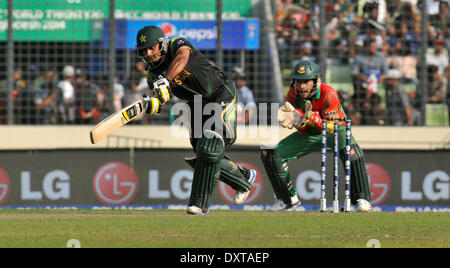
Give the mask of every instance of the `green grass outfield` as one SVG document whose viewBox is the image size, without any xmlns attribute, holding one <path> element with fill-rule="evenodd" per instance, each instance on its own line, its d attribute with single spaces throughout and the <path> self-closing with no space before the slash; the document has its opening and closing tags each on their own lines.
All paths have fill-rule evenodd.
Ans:
<svg viewBox="0 0 450 268">
<path fill-rule="evenodd" d="M 191 216 L 182 211 L 163 210 L 145 211 L 120 210 L 116 211 L 74 210 L 68 211 L 40 210 L 0 210 L 0 247 L 65 247 L 70 239 L 77 239 L 83 248 L 96 247 L 123 247 L 202 248 L 216 247 L 221 248 L 230 248 L 325 247 L 346 247 L 365 248 L 370 240 L 377 239 L 381 247 L 450 247 L 450 213 L 396 213 L 386 212 L 337 214 L 313 212 L 297 212 L 277 213 L 262 211 L 222 211 L 216 210 L 204 216 Z"/>
</svg>

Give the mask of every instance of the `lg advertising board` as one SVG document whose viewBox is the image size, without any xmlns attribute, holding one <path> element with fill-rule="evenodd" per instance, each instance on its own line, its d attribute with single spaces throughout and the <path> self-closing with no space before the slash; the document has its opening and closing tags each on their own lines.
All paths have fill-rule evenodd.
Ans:
<svg viewBox="0 0 450 268">
<path fill-rule="evenodd" d="M 135 150 L 133 154 L 126 150 L 73 150 L 41 151 L 4 151 L 0 156 L 0 207 L 7 208 L 34 207 L 77 207 L 81 208 L 110 207 L 183 208 L 189 199 L 193 175 L 192 169 L 185 163 L 183 158 L 192 154 L 191 150 L 158 150 Z M 391 211 L 441 211 L 450 209 L 450 168 L 447 162 L 450 156 L 450 151 L 366 151 L 367 169 L 369 174 L 374 210 Z M 242 206 L 232 206 L 233 189 L 219 181 L 211 203 L 222 208 L 249 209 L 265 209 L 275 200 L 272 189 L 259 158 L 259 151 L 256 147 L 239 150 L 232 150 L 230 154 L 240 165 L 258 170 L 258 176 L 247 202 Z M 318 210 L 320 195 L 320 154 L 313 153 L 307 157 L 289 162 L 291 178 L 299 193 L 303 204 L 302 210 Z"/>
</svg>

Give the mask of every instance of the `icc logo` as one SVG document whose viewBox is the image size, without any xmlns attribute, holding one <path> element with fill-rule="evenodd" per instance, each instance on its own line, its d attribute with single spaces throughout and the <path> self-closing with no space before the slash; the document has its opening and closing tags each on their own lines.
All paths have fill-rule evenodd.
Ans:
<svg viewBox="0 0 450 268">
<path fill-rule="evenodd" d="M 122 205 L 127 204 L 132 201 L 137 193 L 138 187 L 138 179 L 134 170 L 126 164 L 119 162 L 109 162 L 98 169 L 94 177 L 93 184 L 93 189 L 98 200 L 107 205 Z"/>
<path fill-rule="evenodd" d="M 263 179 L 261 173 L 257 168 L 252 165 L 248 163 L 242 162 L 238 162 L 237 165 L 248 169 L 254 169 L 257 171 L 257 175 L 252 188 L 244 204 L 249 204 L 254 203 L 259 200 L 262 195 L 264 186 L 263 185 Z M 221 181 L 219 181 L 218 188 L 219 188 L 219 192 L 221 196 L 227 203 L 232 204 L 233 204 L 233 200 L 235 192 L 232 188 Z"/>
<path fill-rule="evenodd" d="M 0 205 L 2 205 L 7 199 L 9 195 L 10 191 L 10 182 L 9 177 L 5 170 L 0 167 Z"/>
</svg>

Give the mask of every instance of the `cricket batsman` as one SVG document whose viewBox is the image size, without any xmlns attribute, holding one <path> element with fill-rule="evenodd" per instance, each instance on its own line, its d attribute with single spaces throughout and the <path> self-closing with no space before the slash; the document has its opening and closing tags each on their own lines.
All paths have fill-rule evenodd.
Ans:
<svg viewBox="0 0 450 268">
<path fill-rule="evenodd" d="M 237 101 L 235 84 L 226 79 L 224 72 L 202 54 L 185 38 L 174 38 L 169 40 L 160 28 L 155 26 L 146 26 L 138 31 L 137 38 L 137 53 L 146 66 L 148 86 L 153 89 L 153 96 L 144 96 L 146 112 L 151 115 L 159 114 L 162 106 L 168 102 L 173 95 L 188 102 L 191 112 L 191 122 L 190 141 L 195 153 L 195 158 L 186 158 L 186 162 L 194 168 L 191 194 L 187 211 L 188 214 L 203 215 L 208 211 L 211 196 L 219 179 L 229 185 L 235 190 L 234 203 L 240 205 L 245 201 L 256 177 L 256 171 L 238 167 L 230 158 L 223 154 L 236 140 L 236 107 Z M 203 108 L 210 103 L 221 107 L 221 114 L 203 115 Z M 200 120 L 201 124 L 200 133 L 196 133 L 193 127 L 196 120 Z M 205 122 L 213 117 L 215 123 L 207 128 Z M 202 107 L 193 107 L 198 104 Z M 200 111 L 197 115 L 195 111 Z M 200 103 L 198 100 L 201 95 Z"/>
<path fill-rule="evenodd" d="M 274 149 L 262 149 L 261 158 L 277 199 L 275 203 L 269 210 L 276 211 L 293 210 L 301 204 L 295 188 L 292 184 L 287 164 L 290 160 L 300 158 L 310 153 L 321 149 L 322 119 L 345 118 L 346 116 L 340 102 L 338 94 L 332 87 L 320 81 L 319 68 L 315 62 L 309 61 L 299 61 L 291 72 L 292 84 L 287 94 L 285 105 L 278 110 L 278 119 L 282 126 L 290 129 L 295 128 L 297 131 L 280 141 Z M 351 183 L 350 192 L 352 204 L 356 204 L 358 212 L 367 212 L 371 210 L 370 199 L 370 190 L 363 152 L 352 136 L 351 141 L 351 159 L 350 163 L 351 169 Z M 345 121 L 339 121 L 339 156 L 343 165 L 345 162 Z M 334 142 L 333 136 L 334 124 L 331 120 L 327 125 L 327 138 L 328 147 L 332 147 Z"/>
</svg>

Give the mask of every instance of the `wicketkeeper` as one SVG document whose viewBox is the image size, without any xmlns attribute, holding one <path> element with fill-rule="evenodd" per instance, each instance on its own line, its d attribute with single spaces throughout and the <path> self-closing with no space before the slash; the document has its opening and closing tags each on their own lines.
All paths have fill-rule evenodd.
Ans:
<svg viewBox="0 0 450 268">
<path fill-rule="evenodd" d="M 256 171 L 238 167 L 234 162 L 224 155 L 224 151 L 230 147 L 236 140 L 236 89 L 234 84 L 226 79 L 223 71 L 203 55 L 185 38 L 174 38 L 169 40 L 158 26 L 146 26 L 137 33 L 137 49 L 139 56 L 145 64 L 148 72 L 147 79 L 149 85 L 153 90 L 153 96 L 145 96 L 147 113 L 153 115 L 159 114 L 162 106 L 168 102 L 173 95 L 188 102 L 191 112 L 191 135 L 190 142 L 197 156 L 185 159 L 194 169 L 194 173 L 191 194 L 187 213 L 201 215 L 208 211 L 211 196 L 219 179 L 232 187 L 236 192 L 234 199 L 235 204 L 242 204 L 246 199 L 256 177 Z M 222 113 L 203 116 L 203 108 L 210 103 L 220 105 Z M 198 119 L 201 123 L 200 133 L 195 133 L 194 125 Z M 205 122 L 217 122 L 207 129 Z M 201 97 L 201 103 L 193 101 Z M 202 107 L 193 107 L 200 104 Z M 199 114 L 194 113 L 199 110 Z"/>
<path fill-rule="evenodd" d="M 279 108 L 278 119 L 282 126 L 290 129 L 295 128 L 297 131 L 280 141 L 274 149 L 262 149 L 261 158 L 277 199 L 275 204 L 269 209 L 273 211 L 293 210 L 301 204 L 296 190 L 291 181 L 288 169 L 287 162 L 291 160 L 300 158 L 310 153 L 321 149 L 321 141 L 322 119 L 345 118 L 346 116 L 340 102 L 338 94 L 332 87 L 320 81 L 319 68 L 317 64 L 311 61 L 300 61 L 294 68 L 291 75 L 292 81 L 291 87 L 287 94 L 285 105 Z M 352 204 L 357 204 L 357 211 L 370 211 L 370 190 L 363 152 L 352 136 L 351 143 L 351 186 L 350 191 Z M 339 151 L 341 162 L 345 164 L 345 121 L 340 121 L 339 130 Z M 333 134 L 334 124 L 331 120 L 327 125 L 327 139 L 328 147 L 332 147 L 334 143 Z"/>
</svg>

